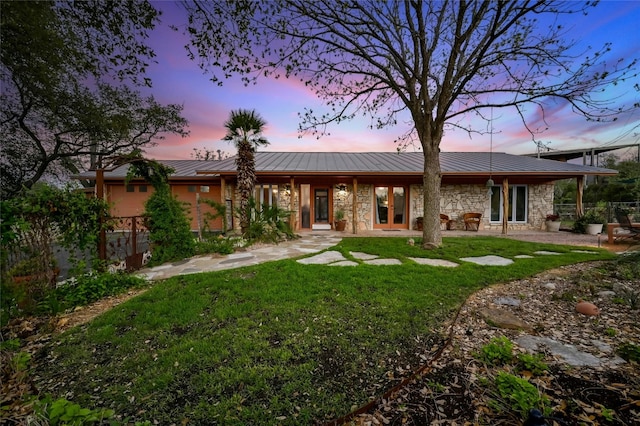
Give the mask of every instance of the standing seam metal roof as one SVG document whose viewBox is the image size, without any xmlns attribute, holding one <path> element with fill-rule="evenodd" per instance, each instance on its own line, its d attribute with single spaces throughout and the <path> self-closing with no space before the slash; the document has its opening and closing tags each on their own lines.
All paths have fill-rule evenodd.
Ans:
<svg viewBox="0 0 640 426">
<path fill-rule="evenodd" d="M 419 152 L 406 153 L 388 152 L 355 153 L 315 152 L 311 153 L 297 152 L 256 152 L 255 157 L 257 174 L 401 174 L 414 175 L 423 173 L 423 153 Z M 502 153 L 474 152 L 443 152 L 439 154 L 442 175 L 470 175 L 474 174 L 521 175 L 612 175 L 618 173 L 614 170 Z M 162 163 L 176 169 L 173 178 L 186 178 L 216 174 L 236 174 L 235 156 L 221 161 L 185 160 L 158 160 Z M 125 178 L 128 167 L 126 165 L 105 173 L 105 178 Z M 90 178 L 95 176 L 95 172 L 84 172 L 77 177 L 82 178 Z"/>
</svg>

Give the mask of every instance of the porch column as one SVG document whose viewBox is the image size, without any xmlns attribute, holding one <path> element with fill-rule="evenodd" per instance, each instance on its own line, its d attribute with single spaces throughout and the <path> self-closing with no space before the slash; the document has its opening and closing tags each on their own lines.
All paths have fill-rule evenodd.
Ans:
<svg viewBox="0 0 640 426">
<path fill-rule="evenodd" d="M 352 208 L 352 228 L 353 234 L 357 234 L 357 177 L 354 176 L 353 178 L 352 199 L 353 197 Z"/>
<path fill-rule="evenodd" d="M 296 218 L 297 216 L 295 212 L 295 180 L 293 176 L 290 179 L 290 207 L 289 205 L 290 215 L 289 222 L 291 225 L 292 231 L 297 231 L 297 223 Z"/>
<path fill-rule="evenodd" d="M 580 218 L 584 215 L 583 198 L 584 185 L 585 177 L 583 176 L 577 176 L 577 183 L 576 206 L 576 218 Z"/>
<path fill-rule="evenodd" d="M 502 189 L 503 203 L 503 207 L 502 234 L 507 235 L 508 231 L 508 222 L 509 200 L 509 190 L 508 177 L 505 176 L 503 180 Z"/>
<path fill-rule="evenodd" d="M 226 182 L 223 176 L 220 176 L 220 187 L 221 185 L 220 201 L 221 205 L 226 206 Z M 228 226 L 227 219 L 229 211 L 224 213 L 222 223 L 223 229 L 223 233 L 226 233 Z"/>
<path fill-rule="evenodd" d="M 103 226 L 104 221 L 106 212 L 101 211 L 99 219 L 100 225 L 99 235 L 98 250 L 98 258 L 101 260 L 106 260 L 106 232 Z M 96 198 L 100 200 L 105 201 L 104 192 L 104 168 L 100 168 L 96 170 L 96 179 L 95 183 L 96 189 Z"/>
</svg>

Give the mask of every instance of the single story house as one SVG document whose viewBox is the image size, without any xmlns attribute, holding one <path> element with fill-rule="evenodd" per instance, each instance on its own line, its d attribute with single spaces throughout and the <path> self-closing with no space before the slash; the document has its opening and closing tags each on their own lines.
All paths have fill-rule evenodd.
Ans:
<svg viewBox="0 0 640 426">
<path fill-rule="evenodd" d="M 335 212 L 342 209 L 348 223 L 346 229 L 356 234 L 359 230 L 412 229 L 423 214 L 423 154 L 419 152 L 381 152 L 359 153 L 315 152 L 256 152 L 255 159 L 257 180 L 256 201 L 270 205 L 276 205 L 291 212 L 295 230 L 331 229 Z M 455 227 L 461 227 L 459 219 L 467 212 L 482 213 L 481 228 L 489 229 L 542 229 L 547 215 L 553 213 L 554 181 L 569 178 L 578 180 L 578 212 L 582 207 L 581 197 L 585 177 L 615 175 L 615 170 L 501 153 L 477 152 L 441 152 L 440 159 L 442 177 L 441 188 L 440 213 L 448 215 Z M 192 229 L 198 230 L 209 208 L 196 200 L 210 199 L 233 208 L 237 206 L 235 157 L 217 161 L 189 160 L 163 160 L 159 162 L 176 169 L 170 180 L 172 191 L 181 201 L 191 204 Z M 128 166 L 124 165 L 114 169 L 82 173 L 78 178 L 103 180 L 102 187 L 95 192 L 102 194 L 111 205 L 113 216 L 134 216 L 143 214 L 144 202 L 154 189 L 143 180 L 133 180 L 125 187 L 124 182 Z M 216 230 L 238 228 L 236 221 L 229 214 L 208 223 L 209 229 Z M 507 193 L 508 203 L 503 202 Z"/>
</svg>

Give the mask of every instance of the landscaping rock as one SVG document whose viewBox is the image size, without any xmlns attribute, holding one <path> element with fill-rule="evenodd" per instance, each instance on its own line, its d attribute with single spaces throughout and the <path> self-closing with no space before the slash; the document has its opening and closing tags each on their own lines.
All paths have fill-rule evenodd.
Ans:
<svg viewBox="0 0 640 426">
<path fill-rule="evenodd" d="M 508 311 L 500 309 L 494 309 L 486 308 L 479 311 L 479 313 L 489 325 L 500 328 L 532 331 L 533 330 L 532 326 L 521 320 Z"/>
<path fill-rule="evenodd" d="M 520 306 L 521 302 L 520 300 L 512 297 L 501 297 L 494 299 L 494 303 L 498 305 L 502 305 L 513 306 L 517 307 Z"/>
<path fill-rule="evenodd" d="M 561 358 L 563 362 L 573 366 L 588 366 L 593 367 L 600 366 L 603 361 L 591 354 L 579 351 L 575 346 L 559 342 L 550 338 L 537 336 L 525 335 L 516 339 L 516 343 L 521 347 L 533 353 L 537 353 L 541 350 L 540 346 L 547 348 L 553 355 Z"/>
</svg>

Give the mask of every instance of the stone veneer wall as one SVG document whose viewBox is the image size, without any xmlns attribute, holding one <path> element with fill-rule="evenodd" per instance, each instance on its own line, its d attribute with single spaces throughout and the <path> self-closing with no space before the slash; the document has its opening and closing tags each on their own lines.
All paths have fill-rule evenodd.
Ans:
<svg viewBox="0 0 640 426">
<path fill-rule="evenodd" d="M 364 185 L 358 185 L 358 190 L 356 195 L 357 217 L 357 230 L 373 230 L 373 205 L 372 207 L 373 200 L 373 185 L 366 184 Z"/>
<path fill-rule="evenodd" d="M 485 185 L 472 185 L 441 185 L 440 213 L 447 214 L 451 219 L 456 220 L 456 229 L 464 229 L 460 224 L 462 214 L 466 212 L 481 212 L 483 216 L 481 225 L 483 229 L 501 229 L 501 223 L 491 224 L 489 219 L 490 211 L 489 199 Z M 554 191 L 554 183 L 528 185 L 528 223 L 516 224 L 509 224 L 509 230 L 523 230 L 530 229 L 543 230 L 546 215 L 553 213 Z M 373 230 L 373 184 L 358 185 L 356 197 L 357 215 L 357 230 Z M 333 190 L 333 211 L 343 208 L 347 221 L 347 232 L 352 231 L 353 191 L 353 186 L 348 184 L 346 194 L 340 194 L 338 190 Z M 421 185 L 411 185 L 409 189 L 410 202 L 409 209 L 409 218 L 410 229 L 414 228 L 416 218 L 423 216 L 423 191 Z M 278 205 L 281 209 L 290 210 L 290 196 L 295 196 L 294 204 L 296 212 L 299 208 L 299 197 L 298 191 L 291 191 L 290 195 L 285 194 L 285 185 L 279 185 L 278 190 L 280 195 Z M 226 184 L 225 199 L 233 199 L 235 209 L 236 195 L 235 186 Z M 239 225 L 235 219 L 235 227 L 239 230 Z"/>
<path fill-rule="evenodd" d="M 486 187 L 482 185 L 469 185 L 441 185 L 440 212 L 449 216 L 455 222 L 455 229 L 463 229 L 461 223 L 462 215 L 467 212 L 479 212 L 483 214 L 481 229 L 501 229 L 502 225 L 498 223 L 490 224 L 490 202 Z M 553 203 L 554 187 L 553 183 L 536 185 L 528 185 L 528 208 L 527 223 L 510 223 L 508 228 L 513 230 L 536 229 L 543 229 L 546 215 L 553 212 Z M 421 185 L 411 185 L 410 190 L 411 201 L 410 206 L 410 221 L 412 228 L 417 217 L 423 216 L 423 191 Z"/>
</svg>

